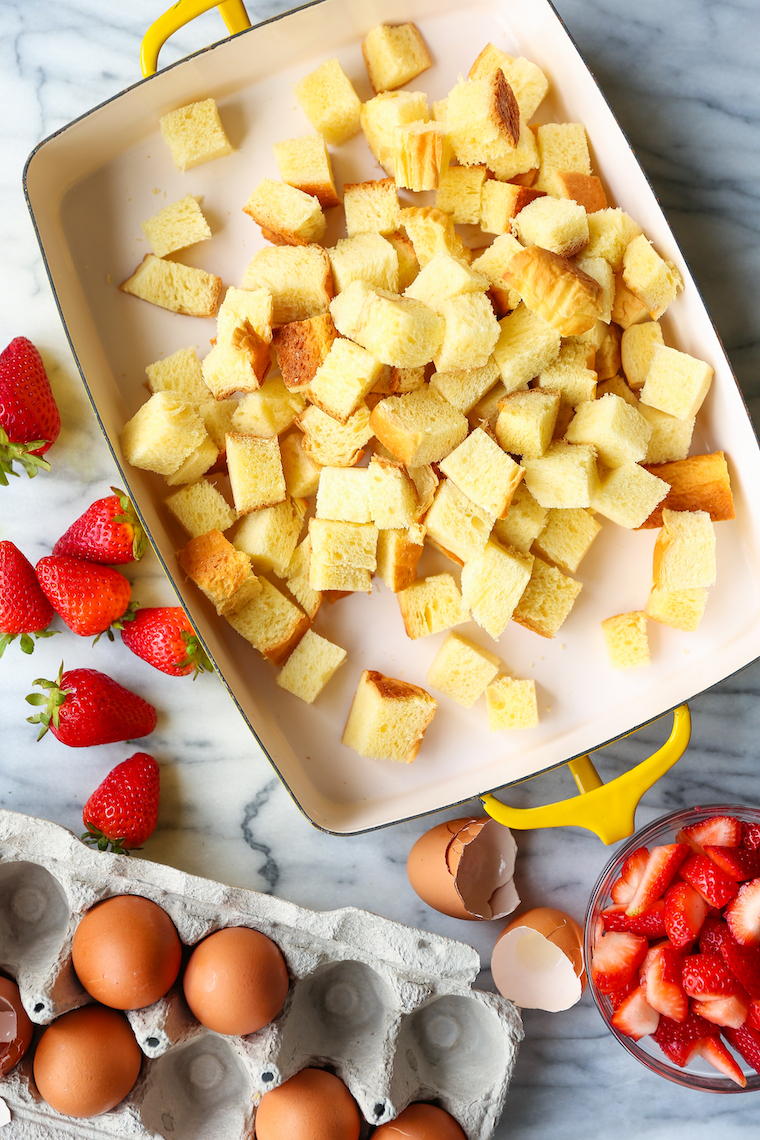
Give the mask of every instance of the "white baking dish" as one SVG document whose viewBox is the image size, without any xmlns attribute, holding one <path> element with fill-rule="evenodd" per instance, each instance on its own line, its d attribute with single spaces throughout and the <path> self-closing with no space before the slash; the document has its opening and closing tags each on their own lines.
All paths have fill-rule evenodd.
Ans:
<svg viewBox="0 0 760 1140">
<path fill-rule="evenodd" d="M 28 201 L 58 305 L 90 399 L 156 550 L 240 711 L 299 806 L 317 826 L 347 835 L 435 810 L 517 781 L 595 748 L 668 710 L 746 665 L 760 654 L 760 503 L 752 490 L 760 484 L 760 451 L 736 381 L 687 266 L 645 176 L 593 78 L 547 0 L 494 0 L 473 6 L 454 0 L 323 0 L 235 36 L 137 84 L 44 141 L 31 156 L 25 173 Z M 553 93 L 540 110 L 540 120 L 584 121 L 610 201 L 632 213 L 662 254 L 680 266 L 686 288 L 663 319 L 666 342 L 713 364 L 716 379 L 698 421 L 692 453 L 724 449 L 728 455 L 738 518 L 718 525 L 718 577 L 698 633 L 686 634 L 650 623 L 653 663 L 649 669 L 614 674 L 607 663 L 599 622 L 609 615 L 643 607 L 649 592 L 654 531 L 630 533 L 607 522 L 577 575 L 585 586 L 559 637 L 549 642 L 511 623 L 496 648 L 475 625 L 463 631 L 499 653 L 512 675 L 537 679 L 541 725 L 534 730 L 489 735 L 482 703 L 467 712 L 443 698 L 414 765 L 362 759 L 340 744 L 341 731 L 361 669 L 371 668 L 424 685 L 428 666 L 444 634 L 411 643 L 404 633 L 395 598 L 383 585 L 322 609 L 314 627 L 349 650 L 349 659 L 312 708 L 276 687 L 275 673 L 177 573 L 174 551 L 187 540 L 162 506 L 168 490 L 162 479 L 122 464 L 119 430 L 144 400 L 145 365 L 193 342 L 204 355 L 216 323 L 168 313 L 120 293 L 116 288 L 148 251 L 139 222 L 187 193 L 201 194 L 215 237 L 181 254 L 181 260 L 221 274 L 226 284 L 237 284 L 262 238 L 240 208 L 262 176 L 278 177 L 271 143 L 312 131 L 292 94 L 292 84 L 325 59 L 337 56 L 363 99 L 370 96 L 359 40 L 374 23 L 416 21 L 434 56 L 434 66 L 410 86 L 442 99 L 488 41 L 537 62 L 551 78 Z M 157 129 L 160 114 L 208 95 L 215 98 L 237 153 L 179 175 Z M 361 135 L 332 153 L 338 182 L 382 176 Z M 426 553 L 421 572 L 445 566 Z M 333 221 L 325 243 L 341 235 Z"/>
</svg>

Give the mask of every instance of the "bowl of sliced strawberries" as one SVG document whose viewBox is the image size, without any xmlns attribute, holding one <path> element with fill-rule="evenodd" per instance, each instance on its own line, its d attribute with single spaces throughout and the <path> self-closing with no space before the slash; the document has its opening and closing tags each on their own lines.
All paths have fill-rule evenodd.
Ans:
<svg viewBox="0 0 760 1140">
<path fill-rule="evenodd" d="M 585 953 L 593 999 L 611 1032 L 626 1050 L 652 1071 L 685 1087 L 722 1093 L 760 1090 L 760 809 L 722 804 L 670 813 L 637 832 L 614 856 L 602 873 L 591 896 L 585 923 Z"/>
</svg>

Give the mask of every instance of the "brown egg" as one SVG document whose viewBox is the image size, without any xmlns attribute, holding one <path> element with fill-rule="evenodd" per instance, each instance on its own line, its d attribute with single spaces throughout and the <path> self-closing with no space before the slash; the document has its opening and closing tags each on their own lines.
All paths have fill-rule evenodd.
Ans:
<svg viewBox="0 0 760 1140">
<path fill-rule="evenodd" d="M 6 1074 L 22 1059 L 30 1045 L 34 1027 L 22 1004 L 18 987 L 15 982 L 8 978 L 0 975 L 0 1075 Z"/>
<path fill-rule="evenodd" d="M 358 1140 L 361 1126 L 361 1118 L 358 1108 L 349 1091 L 340 1079 L 328 1072 L 316 1069 L 304 1069 L 276 1088 L 263 1096 L 256 1112 L 255 1123 L 255 1140 Z"/>
<path fill-rule="evenodd" d="M 76 1117 L 91 1117 L 110 1110 L 126 1097 L 136 1082 L 141 1066 L 141 1052 L 126 1018 L 121 1013 L 96 1005 L 89 1005 L 66 1013 L 53 1022 L 44 1032 L 37 1046 L 34 1059 L 34 1077 L 39 1093 L 50 1106 L 66 1115 Z"/>
<path fill-rule="evenodd" d="M 221 1034 L 246 1036 L 268 1025 L 280 1011 L 287 997 L 289 982 L 286 964 L 280 951 L 274 942 L 259 932 L 249 928 L 238 927 L 219 930 L 197 945 L 188 961 L 183 980 L 185 997 L 192 1012 L 203 1025 Z"/>
<path fill-rule="evenodd" d="M 150 900 L 134 895 L 122 895 L 110 898 L 94 906 L 84 915 L 74 935 L 72 951 L 74 969 L 84 988 L 98 1001 L 114 1009 L 128 1010 L 139 1009 L 154 1003 L 166 994 L 176 979 L 180 969 L 182 952 L 181 942 L 172 921 L 163 909 Z"/>
<path fill-rule="evenodd" d="M 501 918 L 513 911 L 520 902 L 513 880 L 516 851 L 516 844 L 509 829 L 487 817 L 449 820 L 433 828 L 418 839 L 411 850 L 407 862 L 407 874 L 413 889 L 429 906 L 451 917 L 470 920 Z"/>
<path fill-rule="evenodd" d="M 377 1129 L 373 1135 L 373 1140 L 466 1140 L 466 1135 L 455 1119 L 442 1109 L 426 1103 L 415 1103 L 410 1105 L 393 1120 Z"/>
<path fill-rule="evenodd" d="M 579 1001 L 586 983 L 583 949 L 583 931 L 575 919 L 555 908 L 539 907 L 527 911 L 511 921 L 500 934 L 493 951 L 491 965 L 493 982 L 500 993 L 523 1008 L 535 1008 L 556 1012 L 569 1008 Z"/>
</svg>

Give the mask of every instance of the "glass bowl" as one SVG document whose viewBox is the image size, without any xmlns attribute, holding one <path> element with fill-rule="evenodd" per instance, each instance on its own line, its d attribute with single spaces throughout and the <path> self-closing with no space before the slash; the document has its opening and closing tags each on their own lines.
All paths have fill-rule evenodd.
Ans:
<svg viewBox="0 0 760 1140">
<path fill-rule="evenodd" d="M 608 996 L 596 990 L 591 977 L 594 941 L 601 911 L 612 904 L 610 890 L 620 875 L 623 863 L 641 845 L 649 848 L 674 842 L 677 830 L 716 815 L 729 815 L 746 822 L 760 824 L 760 809 L 731 804 L 715 804 L 676 812 L 661 817 L 637 832 L 615 854 L 603 870 L 592 892 L 586 915 L 584 948 L 589 987 L 598 1010 L 611 1034 L 627 1052 L 652 1072 L 684 1087 L 711 1092 L 729 1094 L 760 1090 L 760 1075 L 726 1044 L 746 1077 L 747 1083 L 744 1089 L 728 1078 L 718 1074 L 714 1068 L 700 1058 L 691 1061 L 687 1067 L 681 1068 L 669 1059 L 648 1035 L 637 1042 L 621 1033 L 612 1024 L 613 1007 Z"/>
</svg>

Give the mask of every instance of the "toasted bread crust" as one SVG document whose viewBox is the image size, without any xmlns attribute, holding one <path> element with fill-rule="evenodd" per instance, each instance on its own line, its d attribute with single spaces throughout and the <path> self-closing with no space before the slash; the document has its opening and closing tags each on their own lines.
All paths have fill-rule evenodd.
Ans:
<svg viewBox="0 0 760 1140">
<path fill-rule="evenodd" d="M 678 511 L 706 511 L 713 522 L 734 519 L 735 514 L 729 474 L 724 452 L 718 451 L 713 453 L 660 464 L 644 464 L 645 469 L 670 484 L 670 491 L 639 529 L 659 528 L 663 525 L 662 514 L 663 509 Z"/>
<path fill-rule="evenodd" d="M 324 360 L 337 334 L 332 318 L 329 313 L 323 313 L 303 321 L 292 322 L 282 326 L 273 333 L 273 345 L 286 388 L 301 388 L 311 383 L 317 370 Z"/>
<path fill-rule="evenodd" d="M 556 172 L 556 178 L 564 191 L 563 196 L 572 199 L 585 208 L 588 214 L 602 209 L 606 209 L 608 205 L 605 192 L 601 182 L 597 176 L 574 172 L 563 172 Z"/>
<path fill-rule="evenodd" d="M 591 329 L 599 317 L 603 291 L 600 284 L 566 258 L 537 246 L 530 246 L 512 256 L 503 275 L 505 282 L 520 293 L 526 305 L 559 331 L 563 336 L 578 335 Z"/>
<path fill-rule="evenodd" d="M 520 136 L 520 112 L 518 104 L 511 87 L 504 76 L 504 72 L 500 69 L 494 73 L 493 84 L 493 113 L 500 129 L 508 139 L 512 147 L 516 147 Z"/>
</svg>

